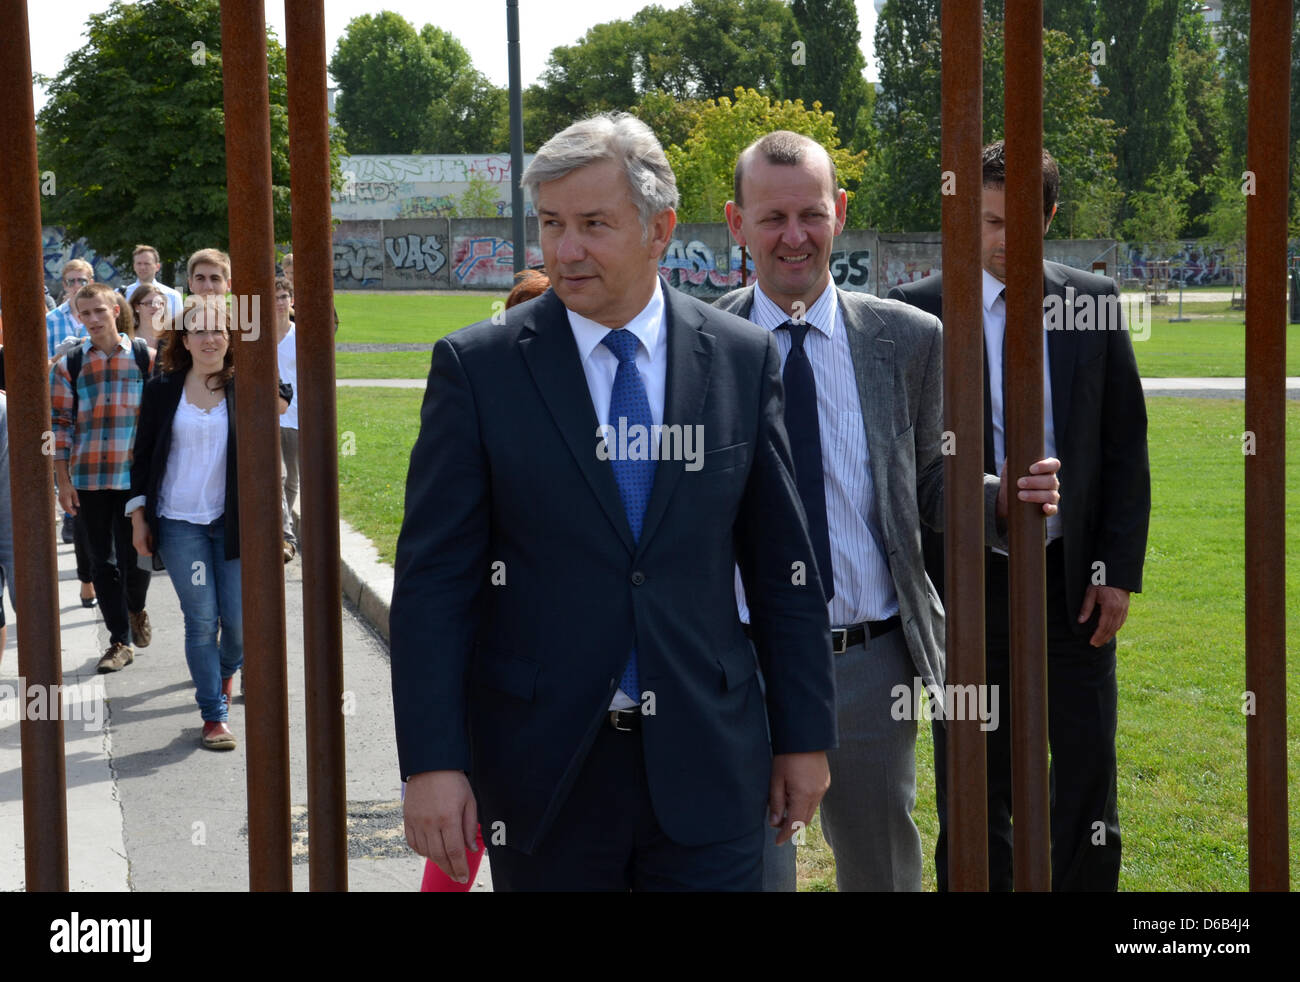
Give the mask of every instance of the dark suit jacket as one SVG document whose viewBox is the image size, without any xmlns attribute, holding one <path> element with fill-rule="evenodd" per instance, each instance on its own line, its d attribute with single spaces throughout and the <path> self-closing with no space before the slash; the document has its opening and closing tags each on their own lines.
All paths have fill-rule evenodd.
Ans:
<svg viewBox="0 0 1300 982">
<path fill-rule="evenodd" d="M 1061 500 L 1067 611 L 1057 611 L 1081 638 L 1094 632 L 1097 612 L 1085 626 L 1075 622 L 1087 588 L 1092 582 L 1095 562 L 1104 563 L 1104 584 L 1140 592 L 1150 511 L 1150 485 L 1144 397 L 1129 335 L 1126 330 L 1049 330 L 1048 351 L 1057 452 L 1060 459 Z M 1097 298 L 1119 294 L 1113 280 L 1056 263 L 1044 262 L 1044 296 L 1058 296 L 1062 305 L 1085 293 Z M 942 317 L 942 275 L 936 275 L 892 289 L 889 295 Z M 991 457 L 992 424 L 986 380 L 985 389 L 986 458 Z"/>
<path fill-rule="evenodd" d="M 405 519 L 398 543 L 390 622 L 394 702 L 401 776 L 444 768 L 469 771 L 483 826 L 504 821 L 508 846 L 532 853 L 564 802 L 608 709 L 629 652 L 636 645 L 642 688 L 654 696 L 654 715 L 643 716 L 644 759 L 656 819 L 672 841 L 692 846 L 733 839 L 756 829 L 768 795 L 771 753 L 821 751 L 835 744 L 833 669 L 825 604 L 816 575 L 793 584 L 792 562 L 815 569 L 784 430 L 778 352 L 768 333 L 663 285 L 668 359 L 664 423 L 702 426 L 703 466 L 688 471 L 683 460 L 659 462 L 640 540 L 634 543 L 609 461 L 597 459 L 597 419 L 565 309 L 552 291 L 506 312 L 504 325 L 482 322 L 450 335 L 436 344 L 407 482 Z M 737 616 L 733 580 L 736 561 L 757 604 L 756 647 L 767 683 L 770 747 L 754 657 Z"/>
</svg>

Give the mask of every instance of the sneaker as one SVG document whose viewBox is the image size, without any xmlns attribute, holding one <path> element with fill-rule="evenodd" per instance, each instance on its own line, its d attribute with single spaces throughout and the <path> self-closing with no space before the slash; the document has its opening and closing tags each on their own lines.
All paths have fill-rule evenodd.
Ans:
<svg viewBox="0 0 1300 982">
<path fill-rule="evenodd" d="M 217 750 L 233 750 L 236 745 L 236 740 L 227 723 L 223 721 L 205 721 L 203 727 L 202 744 L 205 748 Z"/>
<path fill-rule="evenodd" d="M 151 626 L 146 609 L 138 612 L 128 612 L 130 627 L 135 646 L 142 648 L 149 646 L 152 638 Z"/>
<path fill-rule="evenodd" d="M 100 674 L 119 671 L 133 662 L 134 658 L 132 650 L 129 646 L 119 643 L 112 643 L 98 663 L 97 670 Z"/>
<path fill-rule="evenodd" d="M 65 544 L 74 544 L 74 535 L 71 516 L 65 515 L 62 520 L 61 535 L 62 542 Z"/>
<path fill-rule="evenodd" d="M 296 547 L 292 542 L 286 541 L 283 544 L 283 559 L 285 566 L 296 557 Z"/>
</svg>

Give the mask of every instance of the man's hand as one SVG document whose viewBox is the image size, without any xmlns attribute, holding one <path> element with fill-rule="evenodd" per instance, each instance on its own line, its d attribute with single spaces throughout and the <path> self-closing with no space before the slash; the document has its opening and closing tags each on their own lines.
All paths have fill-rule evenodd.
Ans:
<svg viewBox="0 0 1300 982">
<path fill-rule="evenodd" d="M 1099 647 L 1109 642 L 1118 632 L 1126 621 L 1130 600 L 1130 591 L 1117 587 L 1090 585 L 1086 592 L 1078 619 L 1078 623 L 1085 623 L 1091 615 L 1095 606 L 1100 606 L 1099 624 L 1089 641 L 1092 646 Z"/>
<path fill-rule="evenodd" d="M 79 499 L 75 487 L 73 487 L 70 481 L 64 481 L 59 483 L 59 497 L 60 505 L 66 513 L 75 516 L 79 513 Z"/>
<path fill-rule="evenodd" d="M 133 546 L 137 554 L 143 556 L 152 556 L 152 537 L 147 522 L 144 517 L 144 508 L 138 508 L 131 513 Z"/>
<path fill-rule="evenodd" d="M 431 860 L 448 876 L 460 883 L 468 882 L 467 850 L 477 851 L 476 832 L 478 824 L 476 802 L 466 776 L 461 770 L 424 772 L 412 776 L 407 782 L 404 803 L 405 831 L 407 842 L 416 853 Z"/>
<path fill-rule="evenodd" d="M 1060 498 L 1059 491 L 1060 483 L 1056 476 L 1060 468 L 1060 460 L 1048 457 L 1031 464 L 1028 476 L 1022 476 L 1017 482 L 1019 501 L 1041 503 L 1043 514 L 1049 516 L 1056 514 Z M 1008 513 L 1008 482 L 1005 462 L 1000 475 L 1001 481 L 996 506 L 996 516 L 999 521 L 1005 520 Z"/>
<path fill-rule="evenodd" d="M 781 830 L 776 840 L 777 845 L 785 844 L 800 828 L 807 827 L 830 784 L 829 766 L 825 752 L 779 754 L 773 757 L 770 786 L 769 824 Z"/>
</svg>

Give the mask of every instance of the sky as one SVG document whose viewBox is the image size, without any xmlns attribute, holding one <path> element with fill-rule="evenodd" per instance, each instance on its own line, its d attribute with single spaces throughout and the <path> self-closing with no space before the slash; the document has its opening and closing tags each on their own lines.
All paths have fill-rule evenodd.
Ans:
<svg viewBox="0 0 1300 982">
<path fill-rule="evenodd" d="M 475 66 L 497 85 L 508 84 L 505 0 L 378 0 L 325 0 L 327 47 L 330 56 L 351 18 L 386 8 L 399 13 L 418 28 L 429 22 L 455 35 L 468 50 Z M 596 23 L 629 18 L 652 0 L 520 0 L 521 68 L 524 88 L 536 80 L 543 70 L 551 49 L 559 45 L 572 44 Z M 62 69 L 67 56 L 86 42 L 84 28 L 89 15 L 109 9 L 109 0 L 28 0 L 28 12 L 33 51 L 33 72 L 53 76 Z M 856 0 L 868 79 L 876 79 L 872 48 L 876 16 L 873 0 Z M 284 41 L 284 3 L 273 0 L 266 4 L 267 22 Z M 653 0 L 660 6 L 671 9 L 682 6 L 687 0 Z M 45 103 L 44 90 L 35 88 L 36 111 Z"/>
</svg>

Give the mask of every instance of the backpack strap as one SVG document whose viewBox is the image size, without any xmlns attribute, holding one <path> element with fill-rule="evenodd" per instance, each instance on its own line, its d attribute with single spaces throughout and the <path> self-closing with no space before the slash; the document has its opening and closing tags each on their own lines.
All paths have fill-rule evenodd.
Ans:
<svg viewBox="0 0 1300 982">
<path fill-rule="evenodd" d="M 73 393 L 73 416 L 74 420 L 78 418 L 78 406 L 79 398 L 77 382 L 81 370 L 85 348 L 80 345 L 66 355 L 66 365 Z M 147 382 L 150 376 L 150 356 L 147 342 L 140 338 L 133 338 L 132 343 L 133 354 L 142 377 L 142 381 Z"/>
</svg>

